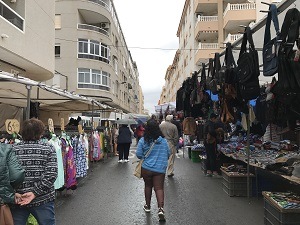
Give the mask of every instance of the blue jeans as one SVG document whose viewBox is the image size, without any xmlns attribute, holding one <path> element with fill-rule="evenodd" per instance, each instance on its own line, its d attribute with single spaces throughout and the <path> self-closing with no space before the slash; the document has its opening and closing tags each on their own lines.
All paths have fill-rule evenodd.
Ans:
<svg viewBox="0 0 300 225">
<path fill-rule="evenodd" d="M 14 222 L 14 225 L 26 225 L 28 218 L 30 213 L 35 217 L 39 225 L 55 225 L 55 219 L 54 202 L 52 201 L 36 207 L 21 207 L 11 208 L 13 218 Z"/>
</svg>

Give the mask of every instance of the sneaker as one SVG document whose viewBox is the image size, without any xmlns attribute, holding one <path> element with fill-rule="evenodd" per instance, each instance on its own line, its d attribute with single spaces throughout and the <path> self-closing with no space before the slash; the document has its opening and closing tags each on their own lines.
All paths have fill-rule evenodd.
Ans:
<svg viewBox="0 0 300 225">
<path fill-rule="evenodd" d="M 165 221 L 165 217 L 163 208 L 159 208 L 158 215 L 159 217 L 159 221 Z"/>
<path fill-rule="evenodd" d="M 174 175 L 174 173 L 171 173 L 167 176 L 169 177 L 173 177 Z"/>
<path fill-rule="evenodd" d="M 130 161 L 127 159 L 124 160 L 125 164 L 126 163 Z"/>
<path fill-rule="evenodd" d="M 118 163 L 123 163 L 123 160 L 118 160 Z"/>
<path fill-rule="evenodd" d="M 219 178 L 217 179 L 223 178 L 221 175 L 217 174 L 213 174 L 212 177 L 215 178 Z"/>
<path fill-rule="evenodd" d="M 208 173 L 204 176 L 208 177 L 212 177 L 212 174 L 210 173 Z"/>
<path fill-rule="evenodd" d="M 150 212 L 150 207 L 145 204 L 143 207 L 144 211 L 148 213 Z"/>
</svg>

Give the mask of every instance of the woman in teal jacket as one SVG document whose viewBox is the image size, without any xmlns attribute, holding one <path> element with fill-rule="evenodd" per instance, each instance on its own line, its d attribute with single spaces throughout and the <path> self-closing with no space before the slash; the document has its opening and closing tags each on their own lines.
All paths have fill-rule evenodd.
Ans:
<svg viewBox="0 0 300 225">
<path fill-rule="evenodd" d="M 25 176 L 24 171 L 16 156 L 12 150 L 12 148 L 10 145 L 1 143 L 0 146 L 0 201 L 5 204 L 11 204 L 15 203 L 15 196 L 14 189 L 18 187 L 23 181 Z"/>
<path fill-rule="evenodd" d="M 145 186 L 145 191 L 144 189 L 146 203 L 144 207 L 145 212 L 150 212 L 151 204 L 152 189 L 154 188 L 156 195 L 158 207 L 159 208 L 158 215 L 160 220 L 165 220 L 164 211 L 164 183 L 166 170 L 168 163 L 168 159 L 171 153 L 167 142 L 160 131 L 158 122 L 152 119 L 147 122 L 145 129 L 144 137 L 142 137 L 138 143 L 136 154 L 137 158 L 144 159 L 142 166 L 142 176 L 144 180 Z M 144 157 L 150 149 L 151 147 L 151 151 L 148 157 Z"/>
</svg>

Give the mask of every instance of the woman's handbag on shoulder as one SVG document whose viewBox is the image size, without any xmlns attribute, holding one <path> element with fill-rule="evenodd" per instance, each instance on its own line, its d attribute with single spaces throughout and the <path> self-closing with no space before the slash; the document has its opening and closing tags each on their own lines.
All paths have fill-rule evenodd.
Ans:
<svg viewBox="0 0 300 225">
<path fill-rule="evenodd" d="M 12 225 L 14 224 L 13 221 L 12 215 L 10 209 L 8 205 L 4 204 L 2 206 L 1 204 L 0 211 L 0 225 Z"/>
<path fill-rule="evenodd" d="M 133 175 L 137 177 L 137 178 L 141 178 L 142 177 L 141 172 L 142 168 L 142 164 L 144 160 L 145 159 L 149 156 L 156 142 L 155 140 L 145 155 L 144 159 L 139 160 L 138 164 L 135 169 Z"/>
</svg>

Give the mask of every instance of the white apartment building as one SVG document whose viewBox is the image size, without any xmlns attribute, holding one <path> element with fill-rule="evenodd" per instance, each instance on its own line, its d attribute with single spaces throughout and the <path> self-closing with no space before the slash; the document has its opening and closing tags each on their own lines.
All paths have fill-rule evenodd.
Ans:
<svg viewBox="0 0 300 225">
<path fill-rule="evenodd" d="M 41 0 L 37 2 L 33 0 L 0 0 L 0 70 L 9 73 L 18 74 L 36 81 L 44 81 L 53 77 L 55 66 L 54 54 L 55 32 L 54 28 L 55 2 L 47 0 Z"/>
<path fill-rule="evenodd" d="M 268 6 L 259 1 L 251 0 L 233 0 L 229 1 L 221 0 L 186 0 L 178 27 L 177 35 L 179 39 L 179 49 L 176 53 L 172 64 L 167 69 L 165 77 L 165 84 L 161 91 L 160 103 L 171 102 L 176 101 L 176 93 L 185 79 L 190 76 L 195 71 L 199 71 L 201 64 L 207 62 L 209 58 L 213 58 L 216 52 L 220 52 L 224 50 L 224 43 L 229 42 L 233 42 L 241 37 L 240 31 L 244 31 L 241 26 L 253 26 L 267 14 L 260 12 L 260 10 L 267 10 Z M 279 3 L 280 0 L 267 0 L 263 2 L 274 3 Z"/>
<path fill-rule="evenodd" d="M 143 113 L 143 107 L 144 103 L 142 91 L 139 84 L 139 75 L 137 66 L 131 56 L 126 44 L 113 2 L 110 0 L 55 0 L 55 7 L 55 75 L 51 83 L 63 89 L 74 92 L 81 95 L 91 97 L 114 108 L 119 109 L 125 113 Z"/>
</svg>

